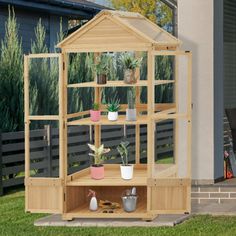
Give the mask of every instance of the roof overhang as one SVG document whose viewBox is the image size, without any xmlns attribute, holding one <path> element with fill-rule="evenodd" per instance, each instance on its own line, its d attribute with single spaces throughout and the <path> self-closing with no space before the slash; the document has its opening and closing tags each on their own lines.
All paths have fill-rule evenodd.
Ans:
<svg viewBox="0 0 236 236">
<path fill-rule="evenodd" d="M 0 0 L 0 5 L 13 5 L 16 7 L 24 9 L 36 10 L 41 12 L 53 14 L 62 16 L 66 16 L 71 18 L 82 19 L 90 19 L 99 12 L 103 9 L 106 9 L 106 7 L 100 6 L 96 4 L 90 3 L 88 4 L 84 3 L 74 2 L 66 0 L 48 0 L 42 1 L 36 0 L 32 1 L 22 0 Z"/>
</svg>

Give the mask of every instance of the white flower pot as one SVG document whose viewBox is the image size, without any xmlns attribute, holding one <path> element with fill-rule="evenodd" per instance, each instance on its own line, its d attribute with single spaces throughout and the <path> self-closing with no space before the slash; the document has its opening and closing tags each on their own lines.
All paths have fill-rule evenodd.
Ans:
<svg viewBox="0 0 236 236">
<path fill-rule="evenodd" d="M 126 109 L 126 120 L 129 121 L 136 121 L 136 109 Z"/>
<path fill-rule="evenodd" d="M 108 112 L 108 120 L 112 121 L 116 121 L 118 118 L 118 112 Z"/>
<path fill-rule="evenodd" d="M 126 165 L 120 165 L 121 175 L 122 178 L 126 180 L 129 180 L 133 178 L 133 165 L 129 165 L 125 166 Z"/>
</svg>

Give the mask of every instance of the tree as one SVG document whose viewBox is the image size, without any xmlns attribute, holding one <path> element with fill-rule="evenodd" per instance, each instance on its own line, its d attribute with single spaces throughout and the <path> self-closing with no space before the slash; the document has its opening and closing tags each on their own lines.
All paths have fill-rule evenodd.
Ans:
<svg viewBox="0 0 236 236">
<path fill-rule="evenodd" d="M 156 23 L 162 27 L 168 27 L 169 29 L 169 25 L 172 24 L 172 12 L 170 8 L 165 4 L 160 1 L 162 0 L 114 0 L 110 0 L 110 1 L 115 9 L 120 10 L 125 10 L 133 12 L 138 12 L 145 16 L 149 19 L 155 23 Z"/>
<path fill-rule="evenodd" d="M 23 110 L 23 60 L 22 45 L 21 40 L 18 36 L 18 24 L 17 26 L 14 10 L 9 8 L 9 13 L 8 18 L 5 25 L 5 38 L 1 41 L 0 58 L 0 129 L 5 132 L 16 131 L 22 130 L 24 126 Z"/>
<path fill-rule="evenodd" d="M 58 71 L 58 59 L 54 58 L 40 58 L 36 59 L 31 59 L 30 62 L 29 74 L 30 88 L 30 113 L 36 115 L 51 115 L 58 114 L 58 76 L 59 78 Z M 35 41 L 31 45 L 31 53 L 35 54 L 40 53 L 48 53 L 48 49 L 45 42 L 46 31 L 40 19 L 35 29 Z M 38 127 L 38 125 L 33 125 L 34 128 Z"/>
</svg>

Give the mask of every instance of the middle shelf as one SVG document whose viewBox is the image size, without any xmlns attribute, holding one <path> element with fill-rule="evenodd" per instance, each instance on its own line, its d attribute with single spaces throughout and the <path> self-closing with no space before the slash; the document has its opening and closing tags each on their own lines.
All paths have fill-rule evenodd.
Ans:
<svg viewBox="0 0 236 236">
<path fill-rule="evenodd" d="M 119 119 L 115 121 L 111 121 L 107 119 L 107 116 L 101 116 L 100 120 L 96 122 L 91 121 L 90 117 L 84 118 L 81 119 L 68 122 L 67 121 L 67 125 L 119 125 L 128 124 L 132 125 L 139 124 L 147 124 L 148 121 L 147 116 L 147 115 L 138 116 L 136 121 L 127 121 L 125 115 L 119 115 Z"/>
<path fill-rule="evenodd" d="M 107 83 L 105 84 L 99 84 L 94 81 L 71 84 L 68 84 L 67 87 L 70 88 L 77 88 L 94 87 L 143 87 L 148 86 L 148 81 L 146 80 L 140 80 L 136 83 L 131 84 L 123 83 L 125 82 L 121 80 L 118 80 L 114 81 L 107 81 Z M 162 85 L 171 83 L 175 83 L 175 81 L 173 80 L 155 80 L 154 83 L 154 85 Z"/>
<path fill-rule="evenodd" d="M 90 173 L 90 167 L 83 170 L 73 174 L 67 177 L 67 182 L 66 186 L 147 186 L 147 178 L 148 180 L 147 171 L 147 164 L 134 164 L 134 172 L 132 180 L 125 180 L 121 178 L 120 169 L 120 164 L 105 164 L 105 175 L 104 179 L 96 180 L 92 179 Z M 173 178 L 177 172 L 177 168 L 175 164 L 155 164 L 153 172 L 154 170 L 153 177 L 156 178 L 166 178 L 168 177 Z"/>
</svg>

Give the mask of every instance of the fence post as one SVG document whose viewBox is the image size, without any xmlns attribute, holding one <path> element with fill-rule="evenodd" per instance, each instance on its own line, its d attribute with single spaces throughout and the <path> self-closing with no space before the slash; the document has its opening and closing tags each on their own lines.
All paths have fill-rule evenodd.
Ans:
<svg viewBox="0 0 236 236">
<path fill-rule="evenodd" d="M 48 173 L 48 177 L 52 177 L 52 130 L 51 125 L 45 125 L 46 134 L 47 146 L 47 165 Z"/>
<path fill-rule="evenodd" d="M 0 196 L 4 195 L 3 194 L 3 180 L 2 171 L 3 167 L 2 160 L 2 133 L 0 129 Z"/>
</svg>

